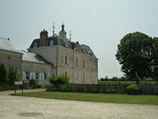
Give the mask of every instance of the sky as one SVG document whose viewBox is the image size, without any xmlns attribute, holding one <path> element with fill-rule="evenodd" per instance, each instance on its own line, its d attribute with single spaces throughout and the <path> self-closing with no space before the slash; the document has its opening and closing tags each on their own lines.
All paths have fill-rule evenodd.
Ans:
<svg viewBox="0 0 158 119">
<path fill-rule="evenodd" d="M 35 38 L 39 38 L 39 34 L 42 29 L 46 29 L 51 37 L 52 33 L 52 25 L 54 21 L 55 27 L 55 32 L 58 33 L 61 29 L 61 25 L 63 21 L 68 39 L 70 30 L 72 35 L 71 40 L 74 41 L 79 41 L 80 44 L 84 44 L 89 45 L 99 60 L 98 61 L 98 76 L 99 78 L 107 76 L 112 77 L 116 76 L 119 77 L 123 76 L 120 65 L 116 59 L 115 55 L 117 51 L 117 46 L 125 34 L 138 31 L 142 32 L 150 36 L 154 37 L 158 36 L 158 0 L 0 0 L 0 37 L 9 38 L 14 47 L 19 50 L 26 50 L 30 45 Z"/>
</svg>

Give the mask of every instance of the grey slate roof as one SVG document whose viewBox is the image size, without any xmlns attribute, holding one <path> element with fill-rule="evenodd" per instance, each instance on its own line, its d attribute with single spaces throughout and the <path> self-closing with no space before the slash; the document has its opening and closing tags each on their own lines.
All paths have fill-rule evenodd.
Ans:
<svg viewBox="0 0 158 119">
<path fill-rule="evenodd" d="M 33 53 L 25 51 L 21 50 L 23 51 L 19 51 L 23 54 L 22 59 L 22 61 L 32 62 L 46 64 L 52 64 L 50 63 L 42 57 L 40 55 Z"/>
<path fill-rule="evenodd" d="M 8 39 L 2 38 L 0 36 L 0 50 L 8 51 L 10 52 L 21 53 L 16 50 Z"/>
<path fill-rule="evenodd" d="M 80 45 L 77 41 L 76 43 L 68 40 L 67 38 L 68 43 L 68 47 L 66 48 L 69 48 L 73 50 L 78 51 L 93 57 L 97 59 L 97 58 L 89 46 L 85 45 Z M 46 46 L 50 47 L 51 46 L 50 42 L 52 41 L 53 42 L 53 46 L 55 46 L 59 45 L 65 47 L 66 47 L 65 44 L 64 40 L 62 39 L 57 35 L 49 37 L 48 37 L 46 41 Z M 28 49 L 35 48 L 34 46 L 36 43 L 36 47 L 41 47 L 40 44 L 40 39 L 35 39 L 30 46 L 30 48 Z"/>
</svg>

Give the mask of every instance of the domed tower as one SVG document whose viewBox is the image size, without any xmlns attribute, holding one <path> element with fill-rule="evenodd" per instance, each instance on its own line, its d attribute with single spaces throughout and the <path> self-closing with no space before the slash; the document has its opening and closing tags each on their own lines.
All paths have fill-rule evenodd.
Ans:
<svg viewBox="0 0 158 119">
<path fill-rule="evenodd" d="M 64 29 L 64 27 L 65 27 L 63 23 L 62 23 L 61 27 L 61 31 L 59 33 L 59 37 L 63 39 L 66 39 L 66 33 Z"/>
<path fill-rule="evenodd" d="M 68 47 L 68 39 L 66 37 L 66 33 L 64 29 L 64 27 L 65 27 L 63 23 L 62 23 L 61 27 L 61 31 L 59 33 L 59 38 L 61 38 L 64 42 L 64 46 L 67 47 Z"/>
</svg>

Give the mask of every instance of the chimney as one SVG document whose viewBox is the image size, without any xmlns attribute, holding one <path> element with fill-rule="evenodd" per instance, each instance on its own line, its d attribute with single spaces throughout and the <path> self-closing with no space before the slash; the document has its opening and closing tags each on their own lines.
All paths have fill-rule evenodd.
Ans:
<svg viewBox="0 0 158 119">
<path fill-rule="evenodd" d="M 40 46 L 46 46 L 46 41 L 48 37 L 48 33 L 44 28 L 43 31 L 40 32 Z"/>
</svg>

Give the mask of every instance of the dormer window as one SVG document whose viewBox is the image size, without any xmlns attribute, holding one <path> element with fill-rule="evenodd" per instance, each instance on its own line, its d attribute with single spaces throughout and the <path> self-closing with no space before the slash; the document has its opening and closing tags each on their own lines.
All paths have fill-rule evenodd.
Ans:
<svg viewBox="0 0 158 119">
<path fill-rule="evenodd" d="M 38 47 L 37 43 L 35 41 L 34 46 L 34 48 Z"/>
<path fill-rule="evenodd" d="M 50 46 L 54 46 L 54 43 L 51 39 L 50 44 Z"/>
</svg>

